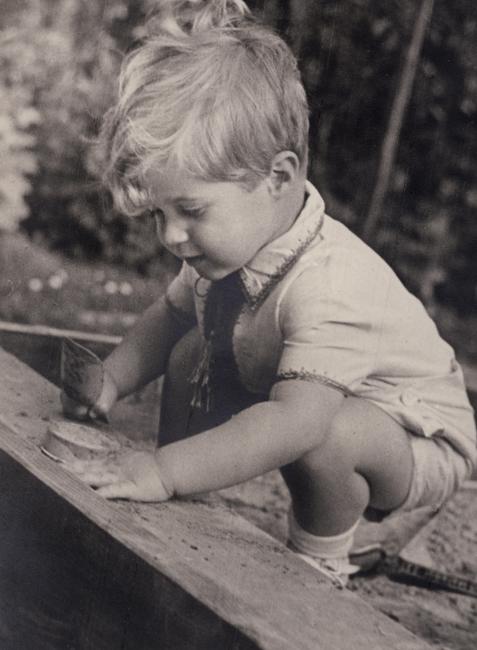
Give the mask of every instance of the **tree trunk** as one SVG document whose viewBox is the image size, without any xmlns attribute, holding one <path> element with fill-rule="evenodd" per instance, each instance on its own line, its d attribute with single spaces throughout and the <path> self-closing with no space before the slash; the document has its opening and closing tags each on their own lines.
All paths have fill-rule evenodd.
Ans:
<svg viewBox="0 0 477 650">
<path fill-rule="evenodd" d="M 375 236 L 377 226 L 387 192 L 394 163 L 405 113 L 409 102 L 427 26 L 432 16 L 434 0 L 422 0 L 409 46 L 406 53 L 406 58 L 398 85 L 397 91 L 394 99 L 385 136 L 382 145 L 376 183 L 370 203 L 369 211 L 362 228 L 362 236 L 367 242 L 372 242 Z"/>
</svg>

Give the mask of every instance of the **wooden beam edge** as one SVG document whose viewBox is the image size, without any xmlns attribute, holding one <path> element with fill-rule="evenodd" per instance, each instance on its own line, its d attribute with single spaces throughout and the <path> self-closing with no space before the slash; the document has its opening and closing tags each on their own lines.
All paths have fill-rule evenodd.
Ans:
<svg viewBox="0 0 477 650">
<path fill-rule="evenodd" d="M 43 325 L 33 325 L 16 323 L 0 320 L 0 332 L 19 334 L 23 334 L 31 336 L 40 336 L 56 338 L 62 338 L 66 337 L 87 342 L 87 341 L 101 343 L 111 345 L 117 345 L 121 341 L 122 337 L 115 335 L 109 335 L 96 333 L 92 333 L 78 330 L 61 329 Z"/>
<path fill-rule="evenodd" d="M 339 592 L 329 584 L 321 581 L 307 566 L 277 541 L 236 514 L 213 508 L 209 511 L 192 503 L 170 503 L 152 506 L 135 505 L 132 511 L 127 504 L 107 502 L 58 465 L 43 456 L 34 442 L 23 437 L 19 420 L 12 422 L 2 414 L 0 445 L 8 455 L 105 531 L 222 618 L 265 649 L 278 650 L 322 648 L 347 649 L 352 638 L 354 649 L 381 649 L 384 637 L 388 649 L 423 650 L 429 646 L 350 592 Z M 220 545 L 225 556 L 233 557 L 235 537 L 241 537 L 249 543 L 247 556 L 252 566 L 243 566 L 243 575 L 233 580 L 210 569 L 210 565 L 198 564 L 193 554 L 184 555 L 183 550 L 168 543 L 164 531 L 144 524 L 152 508 L 164 518 L 165 528 L 176 519 L 187 518 L 187 528 L 195 528 L 194 535 L 205 536 L 199 531 L 210 526 L 222 527 L 223 537 Z M 10 356 L 10 374 L 16 368 L 49 391 L 56 389 L 15 358 L 1 352 L 2 363 Z M 269 598 L 264 602 L 260 584 Z M 336 617 L 340 614 L 342 619 L 336 629 Z M 264 554 L 272 554 L 271 560 Z M 276 571 L 277 566 L 284 570 Z"/>
</svg>

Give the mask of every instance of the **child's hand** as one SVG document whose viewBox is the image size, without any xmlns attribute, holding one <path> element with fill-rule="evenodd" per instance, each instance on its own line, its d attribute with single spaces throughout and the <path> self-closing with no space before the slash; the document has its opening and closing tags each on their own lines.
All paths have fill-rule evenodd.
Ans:
<svg viewBox="0 0 477 650">
<path fill-rule="evenodd" d="M 93 487 L 98 488 L 96 492 L 107 499 L 128 499 L 145 502 L 158 502 L 168 500 L 172 495 L 172 491 L 167 489 L 160 475 L 159 465 L 153 452 L 130 452 L 129 453 L 103 460 L 91 461 L 76 461 L 67 465 L 79 478 Z"/>
<path fill-rule="evenodd" d="M 72 399 L 63 391 L 60 396 L 64 414 L 68 417 L 81 421 L 99 419 L 107 419 L 107 415 L 117 400 L 118 396 L 118 390 L 115 382 L 110 373 L 105 369 L 103 377 L 103 387 L 99 398 L 93 406 L 89 406 Z"/>
</svg>

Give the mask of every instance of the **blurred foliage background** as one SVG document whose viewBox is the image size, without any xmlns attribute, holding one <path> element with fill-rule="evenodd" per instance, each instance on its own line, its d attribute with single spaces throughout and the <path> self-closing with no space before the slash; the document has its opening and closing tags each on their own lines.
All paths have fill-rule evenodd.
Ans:
<svg viewBox="0 0 477 650">
<path fill-rule="evenodd" d="M 147 221 L 127 218 L 115 212 L 100 185 L 100 163 L 91 147 L 103 114 L 112 101 L 121 57 L 134 40 L 141 37 L 141 26 L 154 0 L 2 0 L 2 24 L 0 39 L 0 233 L 21 232 L 77 260 L 117 264 L 150 277 L 161 273 L 164 258 Z M 473 0 L 431 1 L 424 39 L 413 69 L 412 92 L 404 110 L 402 127 L 396 131 L 397 147 L 376 226 L 366 239 L 387 258 L 410 289 L 422 298 L 431 311 L 449 310 L 461 317 L 474 317 L 477 311 L 477 266 L 475 259 L 477 235 L 477 6 Z M 365 232 L 372 197 L 382 163 L 381 148 L 390 129 L 389 118 L 398 95 L 420 8 L 427 0 L 255 0 L 248 4 L 287 39 L 298 57 L 311 105 L 311 151 L 310 176 L 325 196 L 329 212 L 359 233 Z"/>
</svg>

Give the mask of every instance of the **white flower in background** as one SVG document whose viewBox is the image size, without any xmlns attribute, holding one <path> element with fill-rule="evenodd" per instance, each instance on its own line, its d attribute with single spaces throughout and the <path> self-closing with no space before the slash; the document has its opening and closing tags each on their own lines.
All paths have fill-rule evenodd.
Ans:
<svg viewBox="0 0 477 650">
<path fill-rule="evenodd" d="M 135 323 L 137 319 L 137 315 L 132 313 L 122 313 L 120 317 L 121 324 L 126 327 L 130 327 Z"/>
<path fill-rule="evenodd" d="M 129 296 L 133 293 L 133 289 L 132 285 L 128 282 L 122 282 L 119 287 L 119 290 L 122 296 Z"/>
<path fill-rule="evenodd" d="M 49 287 L 54 290 L 58 290 L 62 288 L 64 282 L 61 276 L 57 274 L 53 274 L 53 275 L 49 277 L 48 282 Z"/>
<path fill-rule="evenodd" d="M 37 293 L 42 291 L 44 285 L 42 280 L 38 278 L 31 278 L 28 282 L 28 288 L 33 292 Z"/>
<path fill-rule="evenodd" d="M 118 283 L 112 280 L 110 280 L 104 285 L 104 289 L 107 294 L 112 295 L 116 294 L 119 290 Z"/>
</svg>

